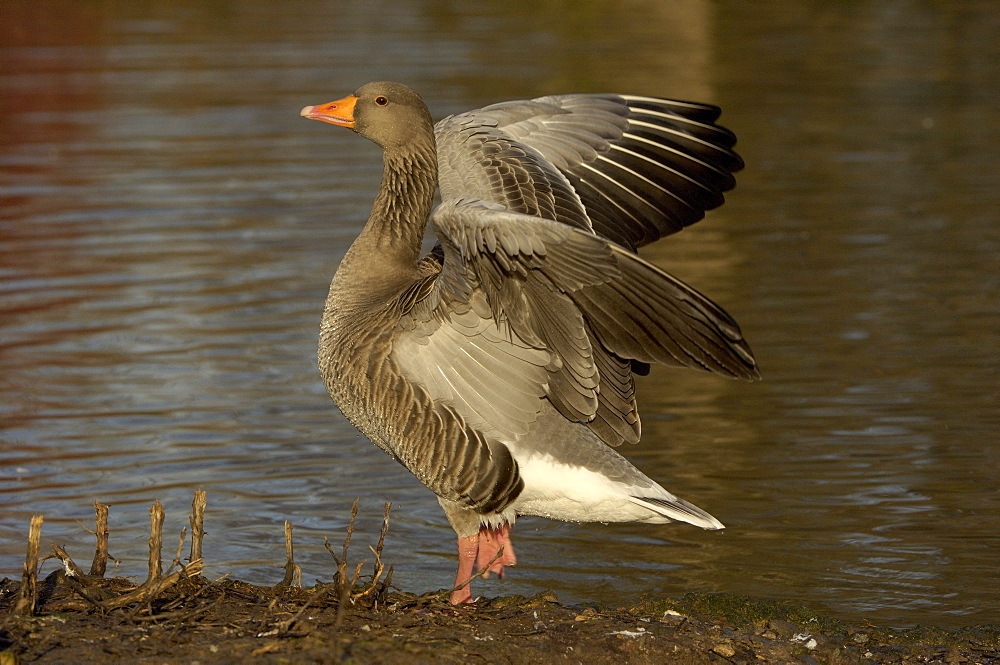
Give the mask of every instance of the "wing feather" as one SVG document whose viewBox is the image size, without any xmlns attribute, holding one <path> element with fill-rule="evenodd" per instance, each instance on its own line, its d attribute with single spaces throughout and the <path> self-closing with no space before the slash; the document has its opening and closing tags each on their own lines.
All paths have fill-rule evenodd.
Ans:
<svg viewBox="0 0 1000 665">
<path fill-rule="evenodd" d="M 459 412 L 468 423 L 488 436 L 510 440 L 522 436 L 536 417 L 548 375 L 546 368 L 550 361 L 550 354 L 542 349 L 534 349 L 502 333 L 493 318 L 481 318 L 470 309 L 460 314 L 439 311 L 431 313 L 437 324 L 432 330 L 424 326 L 411 327 L 401 324 L 393 345 L 392 358 L 404 376 L 421 384 L 433 400 L 443 401 Z M 423 318 L 429 313 L 416 307 L 406 318 Z"/>
<path fill-rule="evenodd" d="M 492 201 L 514 211 L 543 217 L 595 232 L 632 250 L 693 223 L 724 201 L 723 193 L 735 186 L 734 172 L 743 168 L 743 160 L 731 149 L 737 140 L 732 132 L 715 124 L 720 112 L 716 106 L 630 95 L 550 95 L 539 99 L 498 104 L 442 120 L 437 126 L 443 199 L 464 196 Z M 523 177 L 510 180 L 501 179 L 497 159 Z M 484 184 L 483 173 L 493 176 Z"/>
<path fill-rule="evenodd" d="M 447 379 L 431 390 L 436 398 L 462 403 L 460 411 L 472 422 L 500 436 L 515 437 L 523 435 L 525 414 L 544 397 L 567 419 L 588 424 L 609 444 L 638 440 L 639 426 L 632 376 L 635 361 L 698 368 L 741 378 L 755 378 L 757 368 L 737 325 L 721 308 L 683 283 L 631 253 L 591 233 L 537 217 L 513 213 L 491 202 L 459 199 L 444 202 L 431 216 L 444 251 L 444 266 L 438 290 L 460 281 L 465 285 L 427 300 L 438 305 L 436 310 L 413 314 L 440 321 L 440 327 L 428 333 L 425 326 L 406 325 L 410 329 L 423 331 L 423 361 L 404 361 L 414 377 L 434 372 L 420 363 L 449 363 Z M 485 301 L 476 315 L 467 305 L 461 318 L 449 309 L 472 291 Z M 497 391 L 489 391 L 477 380 L 460 376 L 468 372 L 484 374 Z M 456 353 L 475 356 L 475 364 L 449 362 Z M 523 401 L 494 398 L 497 392 L 525 397 Z M 414 353 L 409 347 L 399 347 L 402 356 Z M 476 325 L 458 325 L 467 318 Z"/>
</svg>

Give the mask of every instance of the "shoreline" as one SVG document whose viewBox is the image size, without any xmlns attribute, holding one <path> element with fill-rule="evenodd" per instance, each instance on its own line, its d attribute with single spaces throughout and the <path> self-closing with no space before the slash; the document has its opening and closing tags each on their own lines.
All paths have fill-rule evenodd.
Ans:
<svg viewBox="0 0 1000 665">
<path fill-rule="evenodd" d="M 727 594 L 688 594 L 680 598 L 646 598 L 632 606 L 613 608 L 596 604 L 562 605 L 552 593 L 479 599 L 474 605 L 454 607 L 446 602 L 447 590 L 417 596 L 378 581 L 341 587 L 337 582 L 305 588 L 280 583 L 271 588 L 225 579 L 209 581 L 197 576 L 184 577 L 146 597 L 120 602 L 143 587 L 123 578 L 70 580 L 62 570 L 40 582 L 38 602 L 31 617 L 11 614 L 21 583 L 4 578 L 0 585 L 0 664 L 72 662 L 87 665 L 127 659 L 136 663 L 467 663 L 470 657 L 497 663 L 579 662 L 588 664 L 637 663 L 939 663 L 1000 664 L 1000 627 L 987 625 L 951 630 L 929 627 L 900 630 L 848 623 L 819 615 L 806 608 Z"/>
<path fill-rule="evenodd" d="M 687 594 L 679 598 L 652 596 L 619 608 L 595 603 L 561 604 L 554 593 L 479 598 L 473 605 L 453 606 L 447 602 L 450 589 L 415 596 L 392 585 L 393 568 L 383 562 L 384 538 L 389 525 L 390 504 L 384 505 L 384 517 L 369 574 L 361 575 L 368 562 L 348 562 L 357 503 L 341 549 L 326 546 L 338 566 L 332 581 L 303 588 L 301 568 L 295 564 L 292 527 L 286 520 L 284 578 L 273 586 L 259 586 L 222 577 L 213 581 L 203 576 L 202 546 L 206 496 L 198 490 L 192 504 L 189 564 L 181 564 L 186 528 L 171 565 L 163 570 L 163 505 L 151 505 L 148 574 L 142 583 L 123 577 L 105 577 L 108 558 L 108 506 L 95 502 L 97 544 L 89 573 L 76 564 L 61 545 L 51 545 L 52 554 L 40 559 L 42 515 L 32 518 L 22 580 L 0 579 L 0 665 L 71 662 L 80 665 L 125 661 L 131 664 L 206 663 L 467 663 L 472 656 L 489 663 L 583 663 L 591 665 L 630 663 L 819 663 L 844 664 L 923 663 L 1000 665 L 1000 627 L 990 624 L 951 629 L 928 627 L 893 629 L 829 618 L 802 606 L 729 594 Z M 39 564 L 48 558 L 58 558 L 63 566 L 39 580 Z"/>
</svg>

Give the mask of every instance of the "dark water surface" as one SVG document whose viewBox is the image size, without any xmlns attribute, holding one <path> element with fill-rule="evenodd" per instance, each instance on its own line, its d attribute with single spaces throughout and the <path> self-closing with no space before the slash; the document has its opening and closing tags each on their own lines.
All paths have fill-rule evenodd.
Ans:
<svg viewBox="0 0 1000 665">
<path fill-rule="evenodd" d="M 195 488 L 208 490 L 209 571 L 267 584 L 280 579 L 283 519 L 294 522 L 306 582 L 334 571 L 321 536 L 340 542 L 353 498 L 361 496 L 357 557 L 377 533 L 383 500 L 395 505 L 387 549 L 399 585 L 413 592 L 439 588 L 453 579 L 453 535 L 429 492 L 356 433 L 327 400 L 313 358 L 323 298 L 336 264 L 366 217 L 381 174 L 378 150 L 352 133 L 298 118 L 301 106 L 332 100 L 373 79 L 394 78 L 418 87 L 437 116 L 500 100 L 574 91 L 617 91 L 718 102 L 749 166 L 723 209 L 644 254 L 717 300 L 739 319 L 763 367 L 765 381 L 752 385 L 662 368 L 641 383 L 644 442 L 625 451 L 664 486 L 716 514 L 730 528 L 717 534 L 686 527 L 571 525 L 524 519 L 515 530 L 522 564 L 506 581 L 478 585 L 486 595 L 555 589 L 562 600 L 622 603 L 651 592 L 721 591 L 792 600 L 835 615 L 893 625 L 1000 622 L 1000 416 L 998 412 L 1000 303 L 997 148 L 1000 144 L 1000 15 L 994 2 L 546 2 L 60 2 L 3 0 L 0 34 L 0 575 L 18 575 L 30 515 L 45 513 L 44 542 L 62 542 L 80 562 L 92 554 L 88 525 L 94 498 L 112 504 L 112 550 L 126 575 L 144 574 L 148 504 L 159 498 L 167 508 L 169 534 L 181 530 Z"/>
</svg>

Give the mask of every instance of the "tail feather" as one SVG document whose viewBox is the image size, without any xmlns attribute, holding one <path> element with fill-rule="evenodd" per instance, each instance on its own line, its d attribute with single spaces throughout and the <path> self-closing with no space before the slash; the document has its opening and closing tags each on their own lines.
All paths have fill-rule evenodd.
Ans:
<svg viewBox="0 0 1000 665">
<path fill-rule="evenodd" d="M 671 520 L 685 522 L 709 530 L 717 530 L 726 528 L 720 521 L 705 511 L 686 501 L 672 496 L 671 498 L 630 496 L 629 500 Z"/>
</svg>

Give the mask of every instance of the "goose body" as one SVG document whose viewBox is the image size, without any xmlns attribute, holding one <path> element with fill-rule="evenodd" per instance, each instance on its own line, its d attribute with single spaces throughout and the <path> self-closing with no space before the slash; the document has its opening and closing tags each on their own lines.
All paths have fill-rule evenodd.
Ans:
<svg viewBox="0 0 1000 665">
<path fill-rule="evenodd" d="M 639 257 L 634 250 L 700 219 L 705 211 L 720 204 L 742 162 L 731 149 L 736 137 L 714 124 L 719 109 L 706 105 L 623 95 L 567 95 L 498 104 L 434 122 L 419 95 L 402 84 L 377 81 L 338 101 L 302 109 L 302 116 L 350 128 L 380 145 L 384 153 L 383 181 L 368 222 L 343 259 L 332 281 L 321 325 L 318 362 L 329 393 L 349 421 L 435 493 L 458 537 L 459 567 L 451 602 L 472 602 L 469 582 L 478 568 L 501 575 L 516 562 L 509 535 L 517 514 L 529 514 L 569 521 L 690 523 L 710 530 L 724 528 L 713 516 L 665 490 L 611 448 L 640 438 L 640 423 L 635 401 L 633 373 L 646 373 L 652 363 L 695 368 L 749 381 L 759 376 L 754 358 L 733 318 L 704 296 Z M 421 241 L 429 220 L 440 242 L 428 256 L 420 258 Z M 431 210 L 439 186 L 443 203 Z"/>
</svg>

